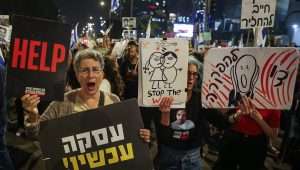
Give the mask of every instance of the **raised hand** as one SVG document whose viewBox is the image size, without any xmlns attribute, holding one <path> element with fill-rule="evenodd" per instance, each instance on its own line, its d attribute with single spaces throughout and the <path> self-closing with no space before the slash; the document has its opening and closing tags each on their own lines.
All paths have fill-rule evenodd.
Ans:
<svg viewBox="0 0 300 170">
<path fill-rule="evenodd" d="M 162 113 L 169 113 L 171 109 L 171 105 L 173 101 L 173 97 L 169 96 L 166 96 L 162 97 L 162 98 L 160 102 L 159 107 L 159 108 Z"/>
<path fill-rule="evenodd" d="M 162 125 L 167 126 L 171 125 L 170 124 L 170 117 L 171 105 L 173 101 L 173 97 L 167 96 L 164 97 L 163 96 L 160 102 L 159 107 L 159 108 L 162 114 L 161 115 L 161 121 L 160 121 Z"/>
<path fill-rule="evenodd" d="M 22 106 L 24 110 L 25 116 L 28 116 L 30 122 L 36 122 L 39 116 L 39 115 L 38 111 L 37 106 L 40 101 L 40 97 L 36 95 L 33 95 L 27 94 L 21 97 L 22 105 Z"/>
<path fill-rule="evenodd" d="M 260 119 L 261 121 L 262 117 L 261 115 L 258 111 L 254 105 L 252 101 L 253 100 L 247 97 L 242 97 L 242 99 L 239 103 L 238 109 L 239 107 L 241 114 L 248 115 L 255 120 L 259 120 Z"/>
<path fill-rule="evenodd" d="M 144 140 L 145 142 L 149 143 L 150 141 L 151 134 L 149 129 L 140 129 L 139 132 L 140 138 Z"/>
</svg>

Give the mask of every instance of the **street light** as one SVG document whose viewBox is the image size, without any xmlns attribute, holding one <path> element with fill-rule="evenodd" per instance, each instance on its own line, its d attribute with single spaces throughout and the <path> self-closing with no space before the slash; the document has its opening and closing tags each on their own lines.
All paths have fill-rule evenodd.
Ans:
<svg viewBox="0 0 300 170">
<path fill-rule="evenodd" d="M 297 24 L 293 24 L 292 27 L 295 31 L 298 27 L 298 25 Z"/>
<path fill-rule="evenodd" d="M 104 1 L 100 1 L 100 6 L 102 6 L 102 8 L 105 4 L 105 2 Z"/>
</svg>

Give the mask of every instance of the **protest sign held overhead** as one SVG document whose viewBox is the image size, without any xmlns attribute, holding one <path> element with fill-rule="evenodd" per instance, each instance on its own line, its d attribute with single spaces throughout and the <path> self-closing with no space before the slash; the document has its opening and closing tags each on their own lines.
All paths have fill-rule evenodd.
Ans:
<svg viewBox="0 0 300 170">
<path fill-rule="evenodd" d="M 122 35 L 123 40 L 131 40 L 129 41 L 137 40 L 137 34 L 136 30 L 123 30 Z"/>
<path fill-rule="evenodd" d="M 242 0 L 241 22 L 241 29 L 245 29 L 261 27 L 272 27 L 274 26 L 275 18 L 276 0 Z"/>
<path fill-rule="evenodd" d="M 140 43 L 140 47 L 141 55 L 139 63 L 139 72 L 141 75 L 139 78 L 139 100 L 139 104 L 143 106 L 158 106 L 160 101 L 163 96 L 173 96 L 174 98 L 173 107 L 185 107 L 186 95 L 185 90 L 187 86 L 187 78 L 188 56 L 188 41 L 184 39 L 174 39 L 170 38 L 165 40 L 161 39 L 141 39 Z"/>
<path fill-rule="evenodd" d="M 40 140 L 43 156 L 48 170 L 58 170 L 71 169 L 75 170 L 84 169 L 121 170 L 129 169 L 132 170 L 152 170 L 152 162 L 150 159 L 148 145 L 139 136 L 139 129 L 143 128 L 143 125 L 138 106 L 136 100 L 132 99 L 120 103 L 114 104 L 96 109 L 83 112 L 59 119 L 47 121 L 41 123 Z"/>
<path fill-rule="evenodd" d="M 117 42 L 116 41 L 112 51 L 111 56 L 114 56 L 118 58 L 122 58 L 124 54 L 124 52 L 128 44 L 128 40 L 122 40 L 124 41 Z"/>
<path fill-rule="evenodd" d="M 20 16 L 13 16 L 12 21 L 13 29 L 11 41 L 11 56 L 8 65 L 7 87 L 8 95 L 11 96 L 19 97 L 25 94 L 35 94 L 41 96 L 41 100 L 63 100 L 65 81 L 65 77 L 71 31 L 71 26 L 47 20 Z"/>
<path fill-rule="evenodd" d="M 5 45 L 9 46 L 11 36 L 12 26 L 10 24 L 9 20 L 9 16 L 7 15 L 0 15 L 0 45 Z"/>
<path fill-rule="evenodd" d="M 136 18 L 134 17 L 122 17 L 122 27 L 125 28 L 130 29 L 128 28 L 132 29 L 136 28 Z"/>
<path fill-rule="evenodd" d="M 226 108 L 235 107 L 242 96 L 247 96 L 253 99 L 253 103 L 257 108 L 270 109 L 277 109 L 281 110 L 288 109 L 291 107 L 293 99 L 293 95 L 299 62 L 299 54 L 296 48 L 216 48 L 209 50 L 204 62 L 204 77 L 202 87 L 202 103 L 205 108 Z"/>
</svg>

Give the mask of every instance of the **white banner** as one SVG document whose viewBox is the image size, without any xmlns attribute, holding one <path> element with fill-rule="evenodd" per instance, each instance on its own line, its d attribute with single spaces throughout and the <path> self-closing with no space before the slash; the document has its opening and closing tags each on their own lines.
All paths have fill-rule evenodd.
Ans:
<svg viewBox="0 0 300 170">
<path fill-rule="evenodd" d="M 241 29 L 245 29 L 261 27 L 272 27 L 274 26 L 275 18 L 276 0 L 243 0 L 242 2 L 241 21 Z"/>
<path fill-rule="evenodd" d="M 207 108 L 222 108 L 235 107 L 241 96 L 247 96 L 253 99 L 253 103 L 257 108 L 276 109 L 289 109 L 292 103 L 295 84 L 299 62 L 299 52 L 294 48 L 214 48 L 209 50 L 207 55 L 204 60 L 204 77 L 202 87 L 202 105 Z"/>
<path fill-rule="evenodd" d="M 179 107 L 184 108 L 186 100 L 186 94 L 185 90 L 187 86 L 187 78 L 188 56 L 188 41 L 184 39 L 175 39 L 171 38 L 166 40 L 158 39 L 140 39 L 140 47 L 141 57 L 139 63 L 139 106 L 146 106 L 150 107 L 154 106 L 158 106 L 162 96 L 174 96 L 174 101 L 172 107 Z"/>
</svg>

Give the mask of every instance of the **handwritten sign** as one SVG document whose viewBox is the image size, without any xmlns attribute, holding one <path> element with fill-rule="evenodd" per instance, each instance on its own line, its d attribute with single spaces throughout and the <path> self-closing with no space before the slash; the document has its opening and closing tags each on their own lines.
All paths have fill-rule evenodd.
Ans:
<svg viewBox="0 0 300 170">
<path fill-rule="evenodd" d="M 235 107 L 242 96 L 247 96 L 253 99 L 253 103 L 257 108 L 272 109 L 289 109 L 292 103 L 295 84 L 299 62 L 299 52 L 294 48 L 214 48 L 208 51 L 208 54 L 204 61 L 204 77 L 202 87 L 202 103 L 205 108 L 228 108 Z"/>
<path fill-rule="evenodd" d="M 184 107 L 186 99 L 186 94 L 185 90 L 187 85 L 187 77 L 188 55 L 188 41 L 184 39 L 173 39 L 171 38 L 166 40 L 158 39 L 141 39 L 140 44 L 141 58 L 139 64 L 139 68 L 141 75 L 141 79 L 140 83 L 139 96 L 142 100 L 139 104 L 143 106 L 158 106 L 159 103 L 162 96 L 174 96 L 174 103 L 173 107 Z"/>
<path fill-rule="evenodd" d="M 276 0 L 243 0 L 242 2 L 241 21 L 241 29 L 245 29 L 261 27 L 273 27 L 274 25 L 275 18 Z"/>
<path fill-rule="evenodd" d="M 92 169 L 115 170 L 122 170 L 126 169 L 135 170 L 152 170 L 152 162 L 150 159 L 149 149 L 147 145 L 139 136 L 139 129 L 143 128 L 143 125 L 138 106 L 136 100 L 132 99 L 123 102 L 75 114 L 59 119 L 42 122 L 40 136 L 40 141 L 44 159 L 48 170 L 67 170 Z"/>
</svg>

